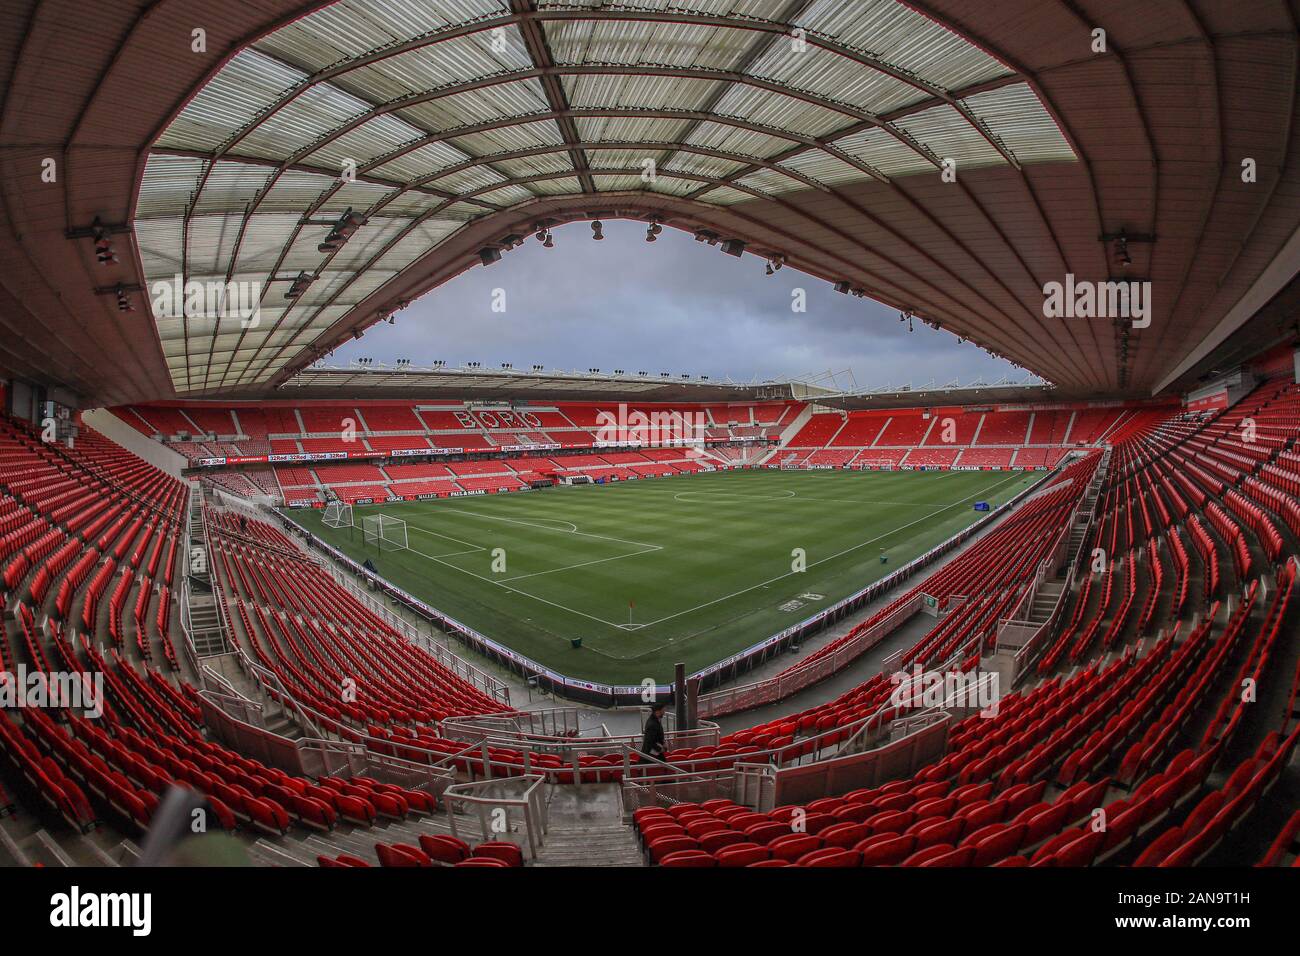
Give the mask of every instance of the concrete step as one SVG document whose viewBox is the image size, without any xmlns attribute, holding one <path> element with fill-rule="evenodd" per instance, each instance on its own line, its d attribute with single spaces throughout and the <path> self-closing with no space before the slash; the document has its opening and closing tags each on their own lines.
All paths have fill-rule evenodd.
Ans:
<svg viewBox="0 0 1300 956">
<path fill-rule="evenodd" d="M 554 866 L 644 866 L 645 861 L 634 833 L 630 827 L 618 825 L 550 831 L 533 865 L 541 867 Z"/>
</svg>

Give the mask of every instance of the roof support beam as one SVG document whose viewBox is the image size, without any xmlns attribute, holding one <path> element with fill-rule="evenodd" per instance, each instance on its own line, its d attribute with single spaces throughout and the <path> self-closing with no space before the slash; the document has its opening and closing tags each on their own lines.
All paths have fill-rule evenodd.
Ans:
<svg viewBox="0 0 1300 956">
<path fill-rule="evenodd" d="M 543 71 L 542 84 L 548 104 L 553 111 L 563 114 L 569 106 L 563 85 L 555 74 L 544 72 L 555 65 L 542 25 L 533 19 L 524 19 L 518 26 L 531 60 L 538 69 Z M 572 118 L 564 117 L 557 122 L 562 136 L 569 149 L 569 156 L 584 193 L 595 193 L 595 185 L 588 171 L 588 160 L 581 146 L 581 138 Z M 535 0 L 509 0 L 512 12 L 521 15 L 536 12 Z"/>
</svg>

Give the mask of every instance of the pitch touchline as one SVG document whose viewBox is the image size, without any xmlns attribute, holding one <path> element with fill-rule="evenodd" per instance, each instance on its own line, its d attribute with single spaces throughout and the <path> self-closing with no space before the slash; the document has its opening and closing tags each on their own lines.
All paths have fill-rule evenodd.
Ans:
<svg viewBox="0 0 1300 956">
<path fill-rule="evenodd" d="M 595 616 L 511 587 L 503 582 L 476 573 L 439 558 L 414 549 L 408 546 L 407 550 L 447 567 L 504 589 L 510 592 L 589 619 L 613 627 L 618 627 L 618 624 L 599 618 Z"/>
<path fill-rule="evenodd" d="M 1013 475 L 1012 477 L 927 514 L 916 520 L 827 557 L 811 563 L 806 567 L 814 567 L 820 564 L 834 559 L 873 543 L 883 538 L 925 521 L 966 501 L 1000 487 L 1021 476 Z M 721 602 L 802 572 L 791 571 L 749 587 L 653 621 L 643 623 L 642 627 L 652 626 Z M 626 625 L 613 625 L 625 629 Z"/>
<path fill-rule="evenodd" d="M 877 504 L 906 507 L 924 507 L 929 503 L 917 502 L 910 502 L 875 499 L 850 499 L 830 498 L 811 496 L 801 496 L 792 491 L 787 495 L 780 496 L 750 495 L 739 493 L 713 492 L 701 492 L 679 492 L 674 495 L 674 500 L 682 500 L 687 496 L 716 496 L 733 497 L 748 500 L 762 500 L 810 502 L 822 502 L 856 504 Z"/>
<path fill-rule="evenodd" d="M 663 550 L 663 546 L 651 545 L 639 551 L 621 555 L 617 555 L 531 573 L 504 578 L 502 582 L 513 581 L 570 570 L 602 563 L 628 558 L 642 554 Z"/>
<path fill-rule="evenodd" d="M 601 540 L 612 541 L 642 548 L 656 548 L 660 546 L 647 543 L 579 531 L 577 525 L 562 519 L 537 518 L 537 520 L 559 521 L 570 526 L 567 531 L 520 519 L 489 515 L 472 511 L 457 509 L 450 509 L 451 514 L 475 516 L 483 519 L 509 522 L 552 532 L 565 533 Z"/>
<path fill-rule="evenodd" d="M 472 553 L 486 550 L 486 548 L 470 542 L 424 528 L 416 524 L 408 524 L 408 527 L 431 536 L 443 538 L 468 546 L 471 550 L 459 552 L 454 552 L 451 554 L 461 554 Z"/>
</svg>

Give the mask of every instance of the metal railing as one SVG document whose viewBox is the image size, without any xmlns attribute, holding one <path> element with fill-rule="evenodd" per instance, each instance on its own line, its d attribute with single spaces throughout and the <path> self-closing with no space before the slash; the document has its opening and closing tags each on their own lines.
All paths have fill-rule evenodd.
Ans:
<svg viewBox="0 0 1300 956">
<path fill-rule="evenodd" d="M 580 717 L 583 712 L 577 708 L 546 708 L 523 712 L 446 718 L 441 723 L 442 732 L 452 739 L 504 748 L 525 748 L 541 754 L 554 754 L 569 758 L 575 756 L 601 757 L 613 754 L 621 755 L 629 748 L 636 749 L 643 739 L 643 733 L 611 734 L 602 726 L 603 734 L 581 737 Z M 666 749 L 690 749 L 717 745 L 721 737 L 720 727 L 709 721 L 701 721 L 702 726 L 684 729 L 675 728 L 675 715 L 668 711 L 663 718 Z"/>
<path fill-rule="evenodd" d="M 923 597 L 918 593 L 914 599 L 847 641 L 830 654 L 805 664 L 796 664 L 773 677 L 718 691 L 698 698 L 696 711 L 700 717 L 722 716 L 780 701 L 834 674 L 881 641 L 920 610 Z"/>
<path fill-rule="evenodd" d="M 460 837 L 457 815 L 473 811 L 477 816 L 480 826 L 479 833 L 484 839 L 508 839 L 526 849 L 528 858 L 535 860 L 548 830 L 548 806 L 544 788 L 546 781 L 542 775 L 527 774 L 505 780 L 493 780 L 451 784 L 441 796 L 448 811 L 452 835 Z M 517 816 L 522 828 L 519 842 L 513 839 L 516 832 L 511 816 Z"/>
</svg>

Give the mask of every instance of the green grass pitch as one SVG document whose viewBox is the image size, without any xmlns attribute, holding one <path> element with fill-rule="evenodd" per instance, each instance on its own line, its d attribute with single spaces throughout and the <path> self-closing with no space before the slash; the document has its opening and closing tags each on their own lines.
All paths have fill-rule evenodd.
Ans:
<svg viewBox="0 0 1300 956">
<path fill-rule="evenodd" d="M 1033 472 L 884 472 L 751 470 L 354 508 L 352 531 L 323 527 L 319 510 L 286 511 L 287 516 L 360 562 L 369 556 L 385 578 L 434 607 L 540 663 L 574 678 L 618 685 L 671 681 L 673 663 L 684 660 L 690 672 L 757 643 L 878 579 L 977 520 L 974 501 L 1003 502 L 1042 476 Z M 363 543 L 362 516 L 381 512 L 407 521 L 409 550 L 379 552 Z M 803 549 L 805 570 L 795 572 L 795 549 Z"/>
</svg>

